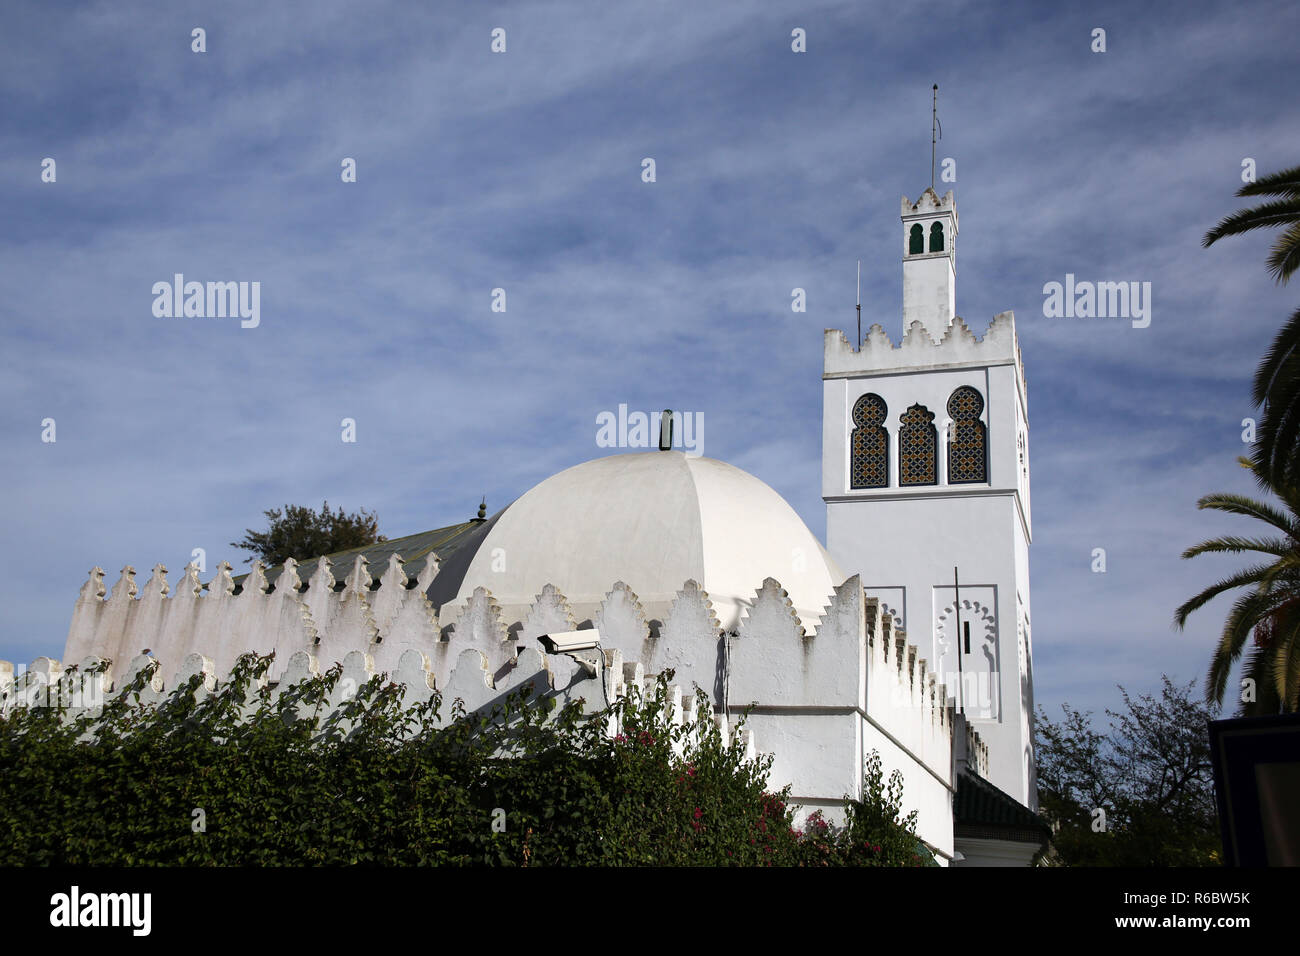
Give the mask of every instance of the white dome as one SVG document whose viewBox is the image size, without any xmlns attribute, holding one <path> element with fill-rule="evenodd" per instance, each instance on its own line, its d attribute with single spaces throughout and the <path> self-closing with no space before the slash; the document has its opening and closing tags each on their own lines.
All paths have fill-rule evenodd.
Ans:
<svg viewBox="0 0 1300 956">
<path fill-rule="evenodd" d="M 767 576 L 779 580 L 810 631 L 829 604 L 834 588 L 846 578 L 788 503 L 762 480 L 723 462 L 675 451 L 611 455 L 574 466 L 539 483 L 485 524 L 477 537 L 451 556 L 429 592 L 435 604 L 466 601 L 477 587 L 486 587 L 502 605 L 530 604 L 548 583 L 556 586 L 574 606 L 598 603 L 620 579 L 647 605 L 671 602 L 689 578 L 709 593 L 722 626 L 733 628 Z"/>
</svg>

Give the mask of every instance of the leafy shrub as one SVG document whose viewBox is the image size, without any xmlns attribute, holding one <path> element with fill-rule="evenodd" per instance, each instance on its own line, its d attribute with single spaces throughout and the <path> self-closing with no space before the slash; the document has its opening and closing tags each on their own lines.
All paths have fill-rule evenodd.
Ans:
<svg viewBox="0 0 1300 956">
<path fill-rule="evenodd" d="M 901 817 L 901 777 L 882 783 L 878 756 L 868 763 L 864 801 L 846 803 L 847 826 L 837 829 L 815 813 L 804 830 L 795 829 L 786 791 L 767 792 L 770 758 L 748 760 L 740 743 L 724 744 L 706 709 L 696 728 L 670 724 L 667 674 L 640 700 L 621 699 L 605 714 L 584 717 L 576 702 L 561 709 L 523 688 L 490 715 L 465 714 L 459 700 L 451 704 L 452 723 L 439 726 L 440 698 L 403 711 L 402 688 L 376 675 L 337 711 L 320 720 L 341 665 L 276 695 L 255 684 L 272 660 L 245 655 L 219 690 L 197 701 L 198 676 L 154 706 L 137 703 L 146 675 L 107 702 L 101 716 L 66 722 L 55 708 L 15 709 L 0 722 L 0 865 L 918 865 L 915 813 Z M 613 719 L 622 731 L 613 737 L 605 731 Z"/>
</svg>

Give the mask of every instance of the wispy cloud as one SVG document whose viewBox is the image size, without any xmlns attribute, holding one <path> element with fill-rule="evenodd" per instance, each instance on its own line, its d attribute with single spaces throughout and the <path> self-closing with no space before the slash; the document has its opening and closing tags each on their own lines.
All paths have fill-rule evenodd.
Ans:
<svg viewBox="0 0 1300 956">
<path fill-rule="evenodd" d="M 1037 693 L 1044 704 L 1113 705 L 1117 681 L 1138 688 L 1201 674 L 1215 629 L 1214 608 L 1182 636 L 1168 629 L 1173 606 L 1213 576 L 1176 555 L 1223 526 L 1193 507 L 1201 493 L 1250 486 L 1234 465 L 1252 366 L 1295 298 L 1268 283 L 1262 236 L 1201 250 L 1200 235 L 1234 207 L 1241 159 L 1254 156 L 1262 171 L 1295 163 L 1300 144 L 1295 107 L 1268 91 L 1289 89 L 1297 13 L 1283 2 L 1180 7 L 1179 17 L 1118 2 L 1066 13 L 1031 4 L 866 5 L 846 2 L 616 5 L 507 3 L 462 8 L 389 3 L 107 5 L 12 4 L 0 42 L 0 190 L 8 225 L 0 239 L 0 441 L 5 449 L 0 658 L 60 653 L 76 592 L 91 564 L 182 567 L 192 547 L 241 563 L 227 543 L 285 501 L 376 508 L 391 535 L 466 519 L 485 493 L 493 511 L 553 472 L 596 455 L 595 416 L 601 409 L 677 407 L 706 414 L 706 454 L 737 463 L 779 489 L 819 536 L 821 329 L 852 326 L 854 260 L 863 259 L 863 318 L 901 336 L 897 201 L 927 185 L 930 83 L 940 83 L 945 155 L 957 159 L 960 220 L 958 309 L 979 332 L 996 311 L 1015 309 L 1029 378 L 1036 543 L 1031 556 Z M 1153 325 L 1043 318 L 1043 284 L 1065 276 L 1153 283 Z M 179 272 L 192 279 L 261 281 L 262 324 L 152 317 L 150 286 Z M 1108 548 L 1108 574 L 1090 573 L 1090 548 Z M 792 27 L 808 29 L 809 53 L 789 53 Z M 508 53 L 489 53 L 489 30 L 507 28 Z M 38 181 L 43 157 L 58 160 L 58 184 Z M 190 53 L 192 27 L 208 29 L 208 53 Z M 58 444 L 39 442 L 42 418 L 57 418 Z M 1108 53 L 1088 51 L 1094 26 L 1108 29 Z M 357 159 L 358 183 L 339 182 L 342 158 Z M 789 311 L 794 286 L 808 291 L 808 314 Z M 356 445 L 338 440 L 343 417 L 358 421 Z M 639 180 L 645 156 L 658 162 L 658 183 Z M 495 287 L 507 289 L 508 312 L 489 310 Z"/>
</svg>

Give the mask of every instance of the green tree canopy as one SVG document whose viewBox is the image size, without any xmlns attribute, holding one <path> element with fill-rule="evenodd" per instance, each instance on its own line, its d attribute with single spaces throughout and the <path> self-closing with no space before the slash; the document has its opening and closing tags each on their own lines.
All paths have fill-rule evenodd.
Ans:
<svg viewBox="0 0 1300 956">
<path fill-rule="evenodd" d="M 1090 712 L 1082 713 L 1063 704 L 1065 719 L 1057 723 L 1039 709 L 1035 726 L 1040 812 L 1054 826 L 1053 853 L 1048 862 L 1078 866 L 1218 866 L 1220 845 L 1207 724 L 1213 715 L 1206 705 L 1192 698 L 1193 681 L 1182 687 L 1163 676 L 1160 697 L 1148 694 L 1133 697 L 1121 687 L 1124 711 L 1105 711 L 1111 720 L 1108 734 L 1093 729 Z"/>
<path fill-rule="evenodd" d="M 348 515 L 341 507 L 333 512 L 325 500 L 319 513 L 309 507 L 286 504 L 283 509 L 271 509 L 264 512 L 269 524 L 265 532 L 247 528 L 244 540 L 230 543 L 234 547 L 253 552 L 253 557 L 246 559 L 245 564 L 257 557 L 270 566 L 281 564 L 289 557 L 302 561 L 387 540 L 378 530 L 378 514 L 363 509 Z"/>
</svg>

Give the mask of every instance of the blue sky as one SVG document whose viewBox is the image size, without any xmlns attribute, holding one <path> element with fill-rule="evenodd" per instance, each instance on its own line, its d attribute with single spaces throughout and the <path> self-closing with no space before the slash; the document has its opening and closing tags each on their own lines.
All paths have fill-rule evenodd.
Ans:
<svg viewBox="0 0 1300 956">
<path fill-rule="evenodd" d="M 863 321 L 902 334 L 898 202 L 929 184 L 930 84 L 940 84 L 941 156 L 955 158 L 961 227 L 957 310 L 980 335 L 994 313 L 1014 309 L 1028 377 L 1035 540 L 1031 555 L 1037 700 L 1055 715 L 1062 701 L 1098 710 L 1170 677 L 1201 678 L 1227 602 L 1198 613 L 1185 634 L 1170 629 L 1173 607 L 1235 564 L 1177 558 L 1188 544 L 1250 523 L 1196 511 L 1199 495 L 1254 487 L 1237 465 L 1252 369 L 1297 295 L 1274 286 L 1263 265 L 1271 236 L 1256 235 L 1201 249 L 1203 232 L 1236 207 L 1243 158 L 1255 158 L 1261 175 L 1300 161 L 1300 114 L 1291 96 L 1300 12 L 1293 3 L 1152 4 L 794 3 L 345 3 L 305 3 L 7 4 L 0 36 L 0 194 L 7 226 L 0 235 L 0 493 L 0 659 L 61 654 L 76 594 L 89 568 L 168 565 L 174 583 L 194 547 L 243 567 L 230 542 L 283 502 L 375 509 L 390 537 L 465 520 L 485 494 L 492 512 L 555 471 L 597 455 L 595 417 L 601 410 L 677 408 L 705 415 L 705 454 L 744 467 L 776 488 L 824 538 L 819 475 L 822 329 L 852 327 L 856 260 L 862 259 Z M 179 272 L 193 279 L 260 281 L 261 326 L 243 330 L 236 319 L 155 319 L 151 286 Z M 1152 323 L 1043 317 L 1043 285 L 1065 277 L 1152 282 Z M 357 159 L 358 182 L 340 182 L 341 158 Z M 790 311 L 791 288 L 807 289 L 808 312 Z M 57 160 L 57 183 L 40 182 L 42 158 Z M 340 442 L 342 418 L 357 420 L 357 443 Z M 507 52 L 490 53 L 492 28 L 506 29 Z M 1090 572 L 1095 547 L 1107 549 L 1107 574 Z M 507 312 L 490 311 L 492 288 L 506 288 Z M 191 52 L 192 28 L 206 29 L 207 53 Z M 790 51 L 793 28 L 807 30 L 807 53 Z M 42 419 L 57 420 L 57 443 L 41 442 Z M 657 183 L 640 181 L 645 156 L 657 160 Z M 1106 29 L 1107 52 L 1090 51 L 1095 27 Z"/>
</svg>

